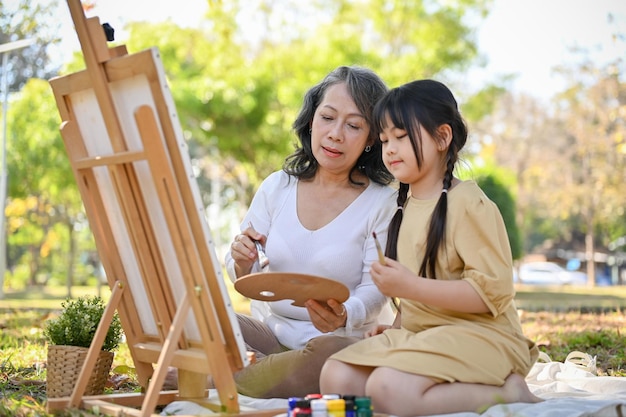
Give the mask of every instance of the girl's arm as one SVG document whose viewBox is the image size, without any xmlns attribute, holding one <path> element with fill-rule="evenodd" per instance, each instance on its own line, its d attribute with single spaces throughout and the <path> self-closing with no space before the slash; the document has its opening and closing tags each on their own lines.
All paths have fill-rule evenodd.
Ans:
<svg viewBox="0 0 626 417">
<path fill-rule="evenodd" d="M 419 277 L 398 262 L 389 258 L 385 258 L 386 262 L 385 267 L 378 262 L 372 263 L 371 274 L 372 278 L 382 293 L 390 297 L 399 297 L 414 300 L 432 306 L 465 313 L 488 313 L 490 310 L 478 293 L 469 283 L 463 280 L 437 280 Z"/>
<path fill-rule="evenodd" d="M 512 281 L 512 268 L 511 253 L 506 230 L 502 217 L 496 205 L 486 197 L 476 186 L 474 189 L 468 188 L 465 194 L 457 195 L 456 205 L 460 207 L 450 219 L 451 223 L 447 227 L 451 235 L 450 242 L 463 265 L 463 271 L 458 271 L 459 277 L 451 280 L 441 279 L 436 280 L 420 277 L 397 262 L 389 260 L 387 269 L 379 265 L 373 266 L 373 279 L 385 295 L 412 299 L 433 306 L 463 313 L 490 313 L 495 316 L 499 314 L 508 307 L 515 294 Z M 441 274 L 447 273 L 442 269 Z"/>
<path fill-rule="evenodd" d="M 443 280 L 435 280 L 420 277 L 415 279 L 410 298 L 427 304 L 433 306 L 463 313 L 489 313 L 490 310 L 483 299 L 467 281 L 463 280 L 455 280 L 451 281 Z"/>
</svg>

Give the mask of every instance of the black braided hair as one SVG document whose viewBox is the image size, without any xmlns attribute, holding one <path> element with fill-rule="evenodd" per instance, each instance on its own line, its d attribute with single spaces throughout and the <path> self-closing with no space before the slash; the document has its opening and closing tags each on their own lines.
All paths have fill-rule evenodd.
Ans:
<svg viewBox="0 0 626 417">
<path fill-rule="evenodd" d="M 387 119 L 397 128 L 407 131 L 417 160 L 418 169 L 423 165 L 422 139 L 420 127 L 430 134 L 433 139 L 438 140 L 438 128 L 446 124 L 450 126 L 452 131 L 452 139 L 446 154 L 446 170 L 443 177 L 441 194 L 433 212 L 430 221 L 424 258 L 419 270 L 420 276 L 436 279 L 435 269 L 438 251 L 445 246 L 445 235 L 447 212 L 447 192 L 451 187 L 455 165 L 458 159 L 459 152 L 465 145 L 468 134 L 467 127 L 459 111 L 456 100 L 451 92 L 443 83 L 432 80 L 417 80 L 390 90 L 377 104 L 374 111 L 378 132 L 386 127 Z M 386 251 L 387 256 L 397 260 L 397 242 L 403 215 L 403 208 L 408 198 L 409 184 L 400 183 L 397 202 L 399 208 L 390 223 Z"/>
</svg>

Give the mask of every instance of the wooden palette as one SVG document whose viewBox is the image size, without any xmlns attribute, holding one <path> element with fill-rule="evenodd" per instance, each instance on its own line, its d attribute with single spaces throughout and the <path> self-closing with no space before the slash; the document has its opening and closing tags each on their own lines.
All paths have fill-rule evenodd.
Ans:
<svg viewBox="0 0 626 417">
<path fill-rule="evenodd" d="M 317 276 L 305 274 L 284 272 L 261 272 L 247 275 L 236 280 L 234 286 L 237 291 L 248 298 L 264 301 L 293 300 L 292 305 L 303 307 L 306 300 L 312 299 L 323 302 L 331 298 L 341 303 L 345 302 L 349 296 L 349 290 L 345 285 L 337 281 Z"/>
</svg>

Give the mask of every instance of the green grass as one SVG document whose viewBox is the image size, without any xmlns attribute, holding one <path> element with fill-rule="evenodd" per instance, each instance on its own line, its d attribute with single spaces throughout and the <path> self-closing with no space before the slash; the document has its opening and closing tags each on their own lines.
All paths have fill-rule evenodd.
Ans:
<svg viewBox="0 0 626 417">
<path fill-rule="evenodd" d="M 545 286 L 521 286 L 517 286 L 516 304 L 519 309 L 531 311 L 626 311 L 626 286 L 599 287 L 593 288 L 574 286 L 553 287 Z M 60 309 L 61 303 L 66 297 L 68 290 L 64 287 L 37 287 L 32 289 L 5 293 L 5 298 L 0 300 L 0 309 L 13 308 L 11 309 L 32 308 L 45 310 Z M 228 281 L 227 286 L 236 311 L 248 311 L 248 301 L 232 289 L 232 284 Z M 72 293 L 73 297 L 98 294 L 97 289 L 92 287 L 72 287 Z M 109 288 L 103 287 L 100 295 L 106 299 L 110 293 Z"/>
<path fill-rule="evenodd" d="M 0 299 L 0 309 L 12 308 L 13 309 L 28 308 L 43 309 L 48 310 L 61 308 L 61 302 L 67 298 L 67 287 L 47 286 L 44 287 L 38 286 L 32 288 L 16 291 L 5 291 L 5 295 L 4 299 Z M 101 295 L 106 300 L 110 294 L 109 288 L 103 285 L 101 294 L 98 294 L 97 288 L 80 286 L 72 287 L 72 298 L 88 295 Z"/>
<path fill-rule="evenodd" d="M 0 416 L 31 417 L 46 417 L 50 415 L 46 412 L 46 371 L 47 347 L 43 332 L 43 324 L 52 315 L 53 311 L 42 309 L 23 308 L 17 309 L 5 308 L 0 310 L 0 390 Z M 130 392 L 140 390 L 135 378 L 134 367 L 128 346 L 124 343 L 116 350 L 110 380 L 110 384 L 106 391 Z M 75 410 L 55 414 L 58 417 L 76 417 L 86 415 Z"/>
<path fill-rule="evenodd" d="M 587 311 L 591 312 L 614 311 L 626 311 L 626 286 L 599 287 L 591 288 L 579 286 L 545 287 L 529 286 L 517 286 L 516 304 L 519 309 L 531 311 Z"/>
<path fill-rule="evenodd" d="M 624 335 L 626 323 L 626 287 L 594 288 L 566 287 L 555 288 L 537 287 L 518 287 L 516 300 L 525 334 L 554 360 L 562 362 L 571 351 L 578 350 L 597 357 L 598 375 L 626 377 L 626 339 Z M 46 400 L 45 386 L 47 349 L 43 334 L 43 323 L 55 313 L 66 296 L 66 289 L 62 287 L 10 293 L 5 300 L 0 300 L 0 416 L 25 417 L 50 417 L 45 408 Z M 122 344 L 115 354 L 108 392 L 132 392 L 140 389 L 134 377 L 134 367 L 127 344 Z M 245 298 L 235 292 L 229 282 L 227 287 L 231 293 L 231 300 L 237 312 L 249 312 L 249 303 Z M 92 288 L 73 288 L 73 296 L 77 296 L 98 293 Z M 88 415 L 74 410 L 58 413 L 56 417 L 79 417 Z M 101 295 L 108 299 L 108 289 L 104 289 Z"/>
</svg>

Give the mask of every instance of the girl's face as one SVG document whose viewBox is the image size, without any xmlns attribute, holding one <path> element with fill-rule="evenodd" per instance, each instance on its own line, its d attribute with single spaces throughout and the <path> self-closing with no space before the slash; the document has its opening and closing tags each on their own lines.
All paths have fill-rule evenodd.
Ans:
<svg viewBox="0 0 626 417">
<path fill-rule="evenodd" d="M 312 152 L 322 170 L 327 170 L 336 174 L 345 174 L 349 173 L 366 147 L 370 128 L 364 116 L 359 110 L 349 93 L 345 84 L 341 83 L 329 87 L 314 114 L 311 129 L 311 140 Z"/>
<path fill-rule="evenodd" d="M 408 132 L 393 125 L 392 121 L 387 116 L 386 127 L 379 135 L 382 145 L 382 155 L 384 164 L 390 172 L 399 181 L 410 185 L 412 197 L 424 199 L 440 196 L 441 192 L 443 176 L 445 172 L 445 168 L 442 163 L 445 149 L 442 150 L 440 145 L 420 124 L 421 143 L 417 134 L 414 135 L 418 143 L 418 150 L 421 149 L 422 159 L 421 167 L 418 167 L 417 159 Z"/>
</svg>

